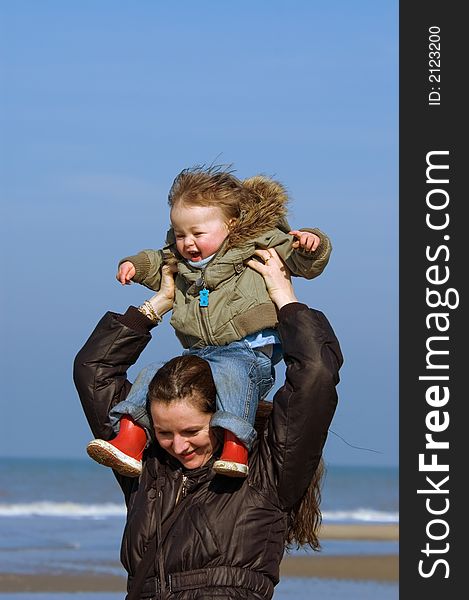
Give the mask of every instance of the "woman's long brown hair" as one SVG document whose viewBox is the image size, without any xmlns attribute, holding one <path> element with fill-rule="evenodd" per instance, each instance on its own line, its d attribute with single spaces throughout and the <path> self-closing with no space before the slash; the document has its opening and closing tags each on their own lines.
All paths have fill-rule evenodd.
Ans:
<svg viewBox="0 0 469 600">
<path fill-rule="evenodd" d="M 157 372 L 149 385 L 147 408 L 149 415 L 151 403 L 161 403 L 166 404 L 183 399 L 187 401 L 204 413 L 214 413 L 216 409 L 216 390 L 210 367 L 207 361 L 195 355 L 184 355 L 173 358 L 162 366 Z M 308 545 L 315 550 L 320 550 L 318 533 L 322 520 L 320 508 L 321 496 L 321 483 L 324 472 L 324 465 L 322 457 L 305 493 L 299 502 L 290 510 L 285 543 L 287 547 Z M 259 435 L 263 435 L 272 407 L 272 402 L 260 401 L 256 417 L 255 427 Z"/>
</svg>

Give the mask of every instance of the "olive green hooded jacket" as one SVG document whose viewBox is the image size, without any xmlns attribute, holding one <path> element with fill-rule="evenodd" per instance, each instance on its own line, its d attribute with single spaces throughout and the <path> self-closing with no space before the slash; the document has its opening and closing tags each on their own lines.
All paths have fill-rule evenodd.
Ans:
<svg viewBox="0 0 469 600">
<path fill-rule="evenodd" d="M 161 269 L 166 260 L 175 255 L 178 265 L 178 272 L 175 279 L 176 288 L 174 308 L 170 322 L 184 348 L 198 348 L 210 345 L 224 345 L 243 338 L 252 333 L 277 326 L 277 312 L 267 292 L 263 277 L 245 264 L 257 248 L 265 249 L 274 248 L 294 275 L 312 279 L 321 274 L 330 259 L 331 243 L 328 237 L 318 229 L 302 228 L 318 235 L 322 241 L 313 253 L 291 248 L 294 236 L 287 234 L 291 229 L 285 217 L 287 197 L 282 186 L 265 185 L 256 197 L 256 202 L 242 208 L 241 216 L 216 254 L 203 270 L 191 267 L 177 251 L 173 229 L 167 232 L 166 245 L 162 250 L 145 249 L 133 256 L 124 257 L 119 263 L 130 260 L 137 271 L 132 280 L 156 291 L 160 288 Z M 204 287 L 209 291 L 208 306 L 201 306 L 199 294 Z"/>
</svg>

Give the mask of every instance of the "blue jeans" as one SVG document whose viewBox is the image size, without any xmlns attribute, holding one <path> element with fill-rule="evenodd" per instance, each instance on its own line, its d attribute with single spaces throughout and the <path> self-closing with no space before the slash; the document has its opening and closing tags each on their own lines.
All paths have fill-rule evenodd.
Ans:
<svg viewBox="0 0 469 600">
<path fill-rule="evenodd" d="M 250 449 L 256 437 L 256 432 L 253 426 L 259 400 L 265 398 L 275 383 L 275 372 L 274 365 L 280 357 L 279 353 L 274 353 L 274 361 L 261 350 L 257 348 L 252 349 L 246 341 L 242 340 L 223 346 L 208 346 L 203 348 L 186 350 L 183 354 L 194 354 L 206 360 L 210 365 L 216 388 L 216 401 L 217 409 L 211 420 L 211 426 L 225 428 L 232 432 Z M 114 406 L 110 413 L 110 422 L 116 432 L 118 431 L 120 418 L 125 414 L 129 415 L 133 420 L 145 428 L 149 437 L 152 435 L 150 420 L 146 410 L 146 399 L 149 383 L 162 364 L 152 362 L 139 373 L 126 399 Z"/>
<path fill-rule="evenodd" d="M 118 433 L 120 426 L 120 419 L 125 415 L 129 416 L 137 423 L 145 429 L 149 442 L 153 437 L 153 428 L 146 407 L 146 401 L 149 384 L 158 370 L 162 367 L 163 363 L 157 363 L 155 362 L 148 365 L 141 370 L 137 376 L 126 399 L 118 403 L 110 410 L 109 419 L 115 433 Z"/>
<path fill-rule="evenodd" d="M 258 349 L 252 349 L 246 341 L 242 340 L 233 342 L 224 346 L 209 346 L 199 349 L 188 349 L 186 354 L 194 354 L 206 360 L 210 365 L 216 388 L 216 400 L 217 410 L 211 420 L 211 426 L 225 428 L 232 432 L 250 449 L 256 437 L 256 432 L 253 426 L 259 400 L 265 398 L 275 383 L 275 372 L 271 359 L 265 353 Z"/>
</svg>

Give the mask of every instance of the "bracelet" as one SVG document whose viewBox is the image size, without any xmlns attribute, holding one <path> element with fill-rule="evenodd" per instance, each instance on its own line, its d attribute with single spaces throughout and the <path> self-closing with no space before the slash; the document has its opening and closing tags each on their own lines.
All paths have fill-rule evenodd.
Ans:
<svg viewBox="0 0 469 600">
<path fill-rule="evenodd" d="M 162 321 L 162 317 L 157 313 L 151 304 L 147 299 L 142 305 L 138 307 L 138 310 L 153 322 L 157 325 Z"/>
</svg>

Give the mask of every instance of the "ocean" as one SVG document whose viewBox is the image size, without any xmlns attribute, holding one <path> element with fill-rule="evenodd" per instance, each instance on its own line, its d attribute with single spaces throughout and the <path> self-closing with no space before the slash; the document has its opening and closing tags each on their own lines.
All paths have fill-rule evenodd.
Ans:
<svg viewBox="0 0 469 600">
<path fill-rule="evenodd" d="M 0 458 L 0 573 L 37 574 L 77 574 L 89 572 L 110 575 L 125 575 L 118 559 L 120 542 L 125 520 L 125 509 L 120 491 L 110 471 L 88 459 L 12 459 Z M 398 468 L 339 467 L 328 465 L 322 495 L 323 523 L 371 524 L 398 523 Z M 316 596 L 324 600 L 337 600 L 341 598 L 364 600 L 368 599 L 391 600 L 398 598 L 398 585 L 389 583 L 284 578 L 276 589 L 274 600 L 286 600 L 290 598 Z M 398 554 L 398 542 L 388 541 L 322 540 L 322 555 Z M 0 600 L 41 600 L 46 597 L 52 600 L 122 600 L 122 594 L 4 594 L 0 588 Z M 310 552 L 302 549 L 294 552 L 301 554 Z"/>
</svg>

